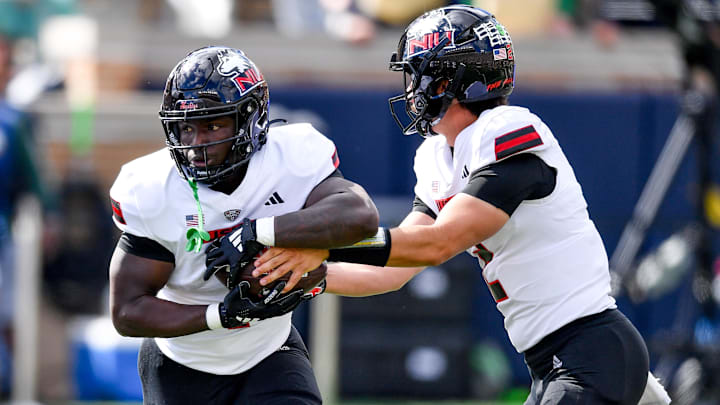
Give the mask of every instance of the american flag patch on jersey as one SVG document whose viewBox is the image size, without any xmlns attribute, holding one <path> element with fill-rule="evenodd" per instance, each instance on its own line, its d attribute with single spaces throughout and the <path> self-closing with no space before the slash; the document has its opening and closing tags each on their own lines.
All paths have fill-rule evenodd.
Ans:
<svg viewBox="0 0 720 405">
<path fill-rule="evenodd" d="M 185 218 L 186 226 L 190 227 L 191 226 L 198 226 L 199 222 L 198 215 L 196 214 L 192 214 L 194 215 L 186 215 Z M 203 219 L 203 225 L 205 222 L 203 217 Z"/>
<path fill-rule="evenodd" d="M 433 193 L 435 193 L 439 192 L 439 181 L 435 180 L 431 182 L 431 189 Z"/>
<path fill-rule="evenodd" d="M 544 144 L 539 135 L 533 126 L 530 125 L 525 127 L 505 134 L 496 138 L 495 141 L 495 149 L 496 159 L 499 160 L 524 150 Z"/>
</svg>

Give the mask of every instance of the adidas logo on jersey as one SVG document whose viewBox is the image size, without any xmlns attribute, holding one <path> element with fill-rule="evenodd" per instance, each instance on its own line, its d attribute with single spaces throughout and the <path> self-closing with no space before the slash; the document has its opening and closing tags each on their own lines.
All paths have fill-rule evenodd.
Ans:
<svg viewBox="0 0 720 405">
<path fill-rule="evenodd" d="M 264 204 L 265 206 L 280 204 L 284 203 L 284 201 L 277 192 L 274 192 Z"/>
<path fill-rule="evenodd" d="M 467 167 L 465 164 L 463 167 L 461 178 L 464 179 L 469 176 L 469 172 Z"/>
</svg>

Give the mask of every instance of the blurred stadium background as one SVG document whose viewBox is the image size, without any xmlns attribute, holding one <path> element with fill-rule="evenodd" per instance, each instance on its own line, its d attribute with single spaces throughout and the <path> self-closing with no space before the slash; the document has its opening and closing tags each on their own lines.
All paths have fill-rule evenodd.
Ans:
<svg viewBox="0 0 720 405">
<path fill-rule="evenodd" d="M 0 132 L 16 132 L 28 154 L 3 155 L 4 218 L 13 221 L 12 231 L 1 225 L 4 267 L 0 302 L 15 312 L 3 314 L 3 342 L 0 346 L 0 399 L 22 403 L 78 404 L 141 401 L 135 362 L 138 340 L 117 336 L 106 314 L 107 263 L 118 235 L 110 220 L 107 192 L 122 163 L 165 145 L 157 113 L 164 81 L 173 65 L 191 50 L 214 43 L 241 48 L 257 63 L 271 86 L 271 118 L 310 122 L 336 142 L 345 176 L 364 185 L 377 202 L 384 226 L 398 223 L 412 206 L 412 157 L 420 139 L 402 137 L 388 112 L 387 98 L 400 92 L 401 80 L 386 68 L 405 24 L 425 10 L 449 3 L 441 0 L 66 0 L 0 0 L 0 32 L 12 65 L 0 111 Z M 518 82 L 511 103 L 530 107 L 550 125 L 573 165 L 610 256 L 614 250 L 681 109 L 682 84 L 686 76 L 682 45 L 673 30 L 662 24 L 650 0 L 480 0 L 455 3 L 473 4 L 494 12 L 514 36 Z M 398 292 L 371 298 L 345 299 L 323 296 L 295 312 L 294 322 L 307 339 L 328 404 L 523 403 L 530 382 L 522 358 L 509 344 L 501 320 L 473 259 L 461 255 L 437 268 L 428 269 Z M 709 225 L 712 232 L 720 219 L 720 201 L 713 186 L 703 195 L 706 211 L 698 215 L 698 189 L 702 188 L 697 152 L 718 153 L 713 143 L 680 155 L 679 169 L 662 175 L 673 180 L 639 249 L 635 295 L 619 294 L 618 303 L 650 344 L 652 370 L 670 387 L 676 404 L 718 404 L 720 353 L 716 310 L 720 292 L 713 240 L 710 260 L 695 260 L 691 224 Z M 27 120 L 11 120 L 10 106 L 23 112 Z M 700 169 L 716 180 L 714 167 Z"/>
</svg>

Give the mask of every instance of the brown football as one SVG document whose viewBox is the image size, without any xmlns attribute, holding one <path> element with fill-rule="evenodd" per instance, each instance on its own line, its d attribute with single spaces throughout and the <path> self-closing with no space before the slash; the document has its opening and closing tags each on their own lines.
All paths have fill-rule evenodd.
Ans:
<svg viewBox="0 0 720 405">
<path fill-rule="evenodd" d="M 252 272 L 255 268 L 254 264 L 251 262 L 241 270 L 239 279 L 250 282 L 250 293 L 251 297 L 261 297 L 265 289 L 271 289 L 277 282 L 289 280 L 292 273 L 288 272 L 279 279 L 269 285 L 261 286 L 259 282 L 261 277 L 256 278 L 252 276 Z M 305 273 L 295 286 L 292 291 L 299 289 L 303 289 L 305 293 L 310 291 L 322 281 L 324 280 L 327 274 L 327 266 L 324 262 L 312 271 Z M 219 271 L 214 274 L 223 284 L 227 286 L 228 273 L 224 271 Z"/>
</svg>

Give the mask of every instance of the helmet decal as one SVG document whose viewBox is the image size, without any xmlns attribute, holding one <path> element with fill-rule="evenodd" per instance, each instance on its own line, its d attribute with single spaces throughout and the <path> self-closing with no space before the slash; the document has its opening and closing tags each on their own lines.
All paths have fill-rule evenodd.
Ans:
<svg viewBox="0 0 720 405">
<path fill-rule="evenodd" d="M 493 20 L 494 21 L 489 21 L 479 24 L 474 30 L 477 37 L 480 40 L 487 38 L 493 48 L 512 43 L 510 37 L 502 25 L 498 22 Z"/>
<path fill-rule="evenodd" d="M 444 49 L 451 49 L 455 47 L 454 37 L 456 32 L 451 22 L 440 9 L 429 13 L 425 19 L 417 20 L 407 28 L 407 43 L 403 57 L 406 59 L 423 54 L 439 44 L 444 37 L 448 38 L 449 42 Z"/>
<path fill-rule="evenodd" d="M 196 101 L 194 100 L 180 100 L 178 103 L 178 109 L 183 110 L 194 110 L 198 108 L 199 107 Z"/>
<path fill-rule="evenodd" d="M 217 68 L 219 74 L 226 77 L 231 77 L 242 95 L 256 87 L 260 83 L 264 82 L 264 78 L 255 65 L 241 52 L 228 49 L 223 49 L 218 52 L 218 58 L 220 62 Z"/>
</svg>

